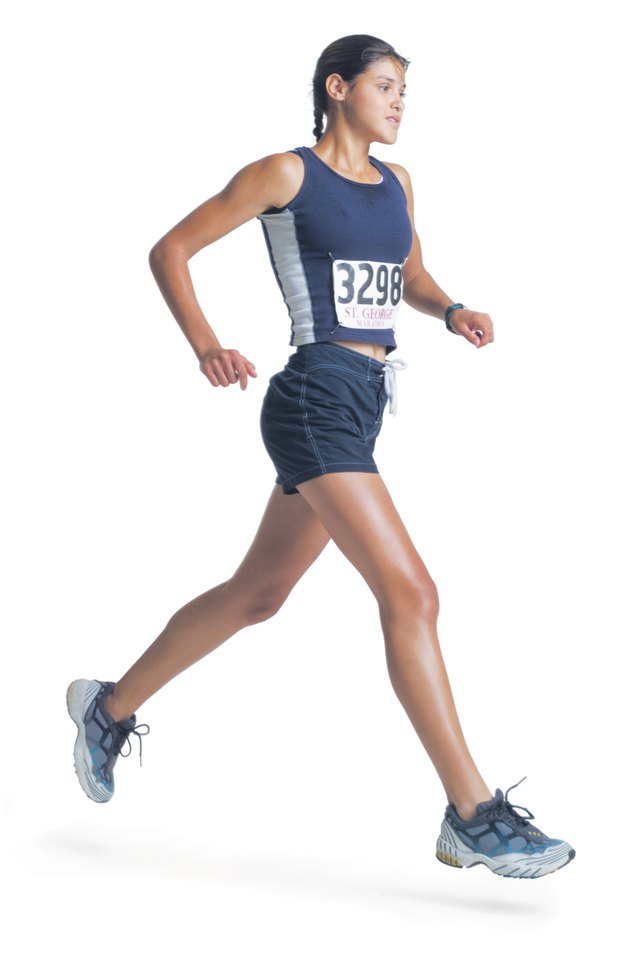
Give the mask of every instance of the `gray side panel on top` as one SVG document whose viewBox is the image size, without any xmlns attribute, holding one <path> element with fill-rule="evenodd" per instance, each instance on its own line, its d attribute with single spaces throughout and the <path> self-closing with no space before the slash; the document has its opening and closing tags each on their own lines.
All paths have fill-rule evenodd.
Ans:
<svg viewBox="0 0 640 960">
<path fill-rule="evenodd" d="M 295 231 L 295 219 L 293 211 L 286 210 L 272 214 L 262 214 L 258 218 L 264 225 L 268 238 L 274 267 L 292 322 L 292 345 L 296 346 L 315 341 L 313 314 L 311 298 Z"/>
</svg>

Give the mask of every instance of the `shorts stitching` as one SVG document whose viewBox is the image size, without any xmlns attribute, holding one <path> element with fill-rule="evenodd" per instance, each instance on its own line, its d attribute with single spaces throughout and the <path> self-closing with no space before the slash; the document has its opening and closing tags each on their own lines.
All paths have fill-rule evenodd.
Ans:
<svg viewBox="0 0 640 960">
<path fill-rule="evenodd" d="M 359 365 L 366 368 L 368 374 L 372 372 L 375 379 L 380 374 L 384 375 L 384 362 L 379 361 L 374 358 L 330 341 L 319 341 L 317 346 L 328 347 L 332 351 L 338 351 L 337 356 L 341 354 L 345 359 L 345 363 L 340 365 L 349 367 L 351 370 L 353 365 Z M 305 351 L 299 351 L 299 356 L 313 356 Z M 292 355 L 293 359 L 297 357 L 298 353 Z M 320 356 L 321 352 L 316 355 Z"/>
<path fill-rule="evenodd" d="M 343 365 L 332 363 L 317 363 L 307 368 L 306 372 L 309 373 L 319 370 L 324 370 L 329 369 L 338 370 L 341 374 L 346 374 L 350 377 L 354 377 L 365 382 L 380 382 L 383 378 L 383 374 L 378 374 L 370 375 L 370 370 L 366 373 L 362 373 L 348 369 Z"/>
<path fill-rule="evenodd" d="M 300 397 L 300 405 L 302 409 L 305 428 L 305 433 L 309 440 L 313 448 L 318 464 L 324 473 L 326 473 L 326 467 L 321 457 L 319 449 L 311 431 L 308 419 L 308 413 L 305 406 L 307 379 L 307 374 L 302 374 L 302 383 Z"/>
<path fill-rule="evenodd" d="M 276 482 L 279 481 L 283 488 L 290 489 L 307 480 L 314 479 L 318 476 L 332 473 L 347 472 L 374 474 L 380 473 L 375 462 L 369 461 L 353 461 L 349 460 L 332 462 L 328 464 L 329 469 L 322 470 L 320 466 L 313 468 L 308 468 L 286 477 L 278 475 Z"/>
</svg>

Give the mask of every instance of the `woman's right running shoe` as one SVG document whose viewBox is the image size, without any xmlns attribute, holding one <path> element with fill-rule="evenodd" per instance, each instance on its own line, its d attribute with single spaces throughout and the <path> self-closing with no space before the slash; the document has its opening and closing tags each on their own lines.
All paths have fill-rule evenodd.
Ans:
<svg viewBox="0 0 640 960">
<path fill-rule="evenodd" d="M 500 876 L 519 878 L 538 878 L 566 866 L 575 856 L 575 850 L 565 841 L 550 838 L 532 827 L 529 821 L 535 818 L 525 807 L 518 807 L 529 815 L 523 818 L 508 800 L 508 793 L 523 780 L 506 790 L 506 796 L 498 788 L 493 799 L 477 804 L 475 817 L 465 820 L 459 816 L 453 804 L 447 806 L 436 848 L 436 857 L 445 864 L 456 867 L 471 867 L 481 863 Z"/>
<path fill-rule="evenodd" d="M 69 713 L 79 729 L 74 748 L 75 769 L 82 788 L 88 797 L 97 802 L 108 802 L 114 794 L 113 769 L 118 756 L 122 755 L 122 747 L 127 743 L 131 753 L 130 734 L 134 733 L 140 738 L 150 732 L 147 724 L 136 725 L 136 714 L 119 722 L 113 719 L 104 706 L 104 700 L 114 689 L 115 683 L 93 680 L 79 679 L 72 682 L 67 691 L 67 704 Z M 139 740 L 141 761 L 141 738 Z M 141 732 L 141 727 L 147 728 Z"/>
</svg>

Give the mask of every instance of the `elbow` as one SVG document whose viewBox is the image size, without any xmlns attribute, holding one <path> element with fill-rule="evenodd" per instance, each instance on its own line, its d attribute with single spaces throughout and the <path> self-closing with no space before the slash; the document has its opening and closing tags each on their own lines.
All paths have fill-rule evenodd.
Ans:
<svg viewBox="0 0 640 960">
<path fill-rule="evenodd" d="M 152 270 L 157 265 L 165 260 L 168 252 L 166 243 L 163 238 L 155 243 L 149 252 L 148 258 L 149 264 Z"/>
<path fill-rule="evenodd" d="M 148 253 L 148 260 L 150 268 L 154 274 L 165 267 L 168 262 L 183 259 L 186 261 L 188 258 L 178 245 L 163 237 L 155 243 Z"/>
<path fill-rule="evenodd" d="M 415 301 L 415 297 L 413 294 L 413 286 L 415 282 L 415 277 L 408 282 L 403 284 L 403 288 L 402 299 L 411 306 L 413 306 Z"/>
<path fill-rule="evenodd" d="M 151 270 L 154 274 L 163 257 L 163 252 L 162 241 L 158 241 L 150 250 L 148 256 L 148 262 Z"/>
<path fill-rule="evenodd" d="M 403 285 L 403 298 L 409 305 L 414 306 L 415 302 L 420 299 L 420 292 L 421 282 L 424 278 L 429 276 L 425 268 L 423 266 L 418 272 L 413 274 L 409 279 L 405 278 Z"/>
</svg>

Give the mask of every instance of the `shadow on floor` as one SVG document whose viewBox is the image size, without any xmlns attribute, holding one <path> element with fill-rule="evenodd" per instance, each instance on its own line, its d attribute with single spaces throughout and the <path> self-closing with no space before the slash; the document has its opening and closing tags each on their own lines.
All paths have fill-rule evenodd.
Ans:
<svg viewBox="0 0 640 960">
<path fill-rule="evenodd" d="M 162 836 L 152 840 L 141 837 L 123 836 L 98 838 L 85 836 L 82 828 L 68 827 L 45 832 L 34 838 L 36 850 L 55 860 L 66 871 L 110 873 L 126 875 L 130 881 L 132 872 L 164 877 L 168 880 L 241 885 L 281 892 L 286 895 L 353 903 L 390 909 L 396 912 L 400 908 L 433 907 L 519 917 L 543 917 L 549 915 L 549 906 L 538 902 L 516 902 L 511 891 L 499 889 L 510 879 L 493 877 L 481 866 L 472 869 L 486 871 L 486 884 L 497 884 L 496 890 L 477 891 L 463 888 L 468 870 L 458 870 L 461 889 L 451 894 L 435 880 L 381 876 L 359 870 L 357 865 L 320 860 L 312 855 L 269 854 L 226 850 L 208 845 L 193 846 L 193 842 Z M 434 862 L 434 869 L 454 871 Z"/>
</svg>

